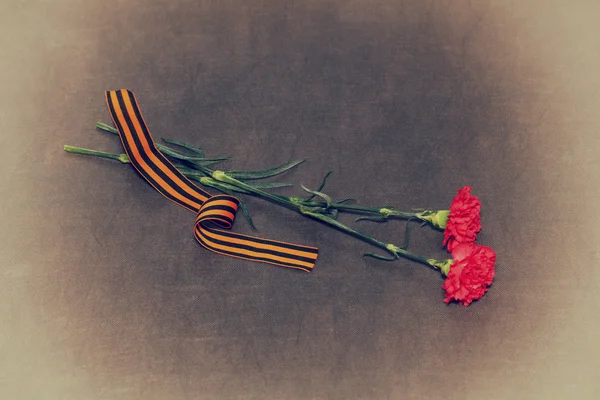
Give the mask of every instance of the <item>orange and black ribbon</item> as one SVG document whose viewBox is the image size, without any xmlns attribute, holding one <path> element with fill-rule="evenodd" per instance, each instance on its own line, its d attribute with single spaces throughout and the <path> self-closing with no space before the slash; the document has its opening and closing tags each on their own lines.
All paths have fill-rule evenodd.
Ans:
<svg viewBox="0 0 600 400">
<path fill-rule="evenodd" d="M 160 193 L 168 199 L 197 214 L 194 229 L 195 237 L 202 246 L 214 252 L 244 259 L 272 264 L 285 267 L 298 269 L 309 272 L 313 269 L 318 253 L 317 248 L 304 246 L 254 237 L 235 233 L 216 228 L 216 226 L 228 229 L 232 226 L 239 203 L 239 199 L 226 195 L 212 195 L 195 185 L 186 177 L 157 149 L 142 115 L 135 97 L 132 92 L 123 89 L 106 92 L 106 101 L 114 123 L 118 130 L 123 147 L 135 169 Z"/>
</svg>

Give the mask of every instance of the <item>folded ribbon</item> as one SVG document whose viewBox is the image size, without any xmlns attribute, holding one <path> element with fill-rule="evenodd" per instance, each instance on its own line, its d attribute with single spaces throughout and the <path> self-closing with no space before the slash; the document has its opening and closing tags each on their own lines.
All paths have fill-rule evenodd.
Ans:
<svg viewBox="0 0 600 400">
<path fill-rule="evenodd" d="M 272 264 L 285 267 L 298 269 L 309 272 L 313 269 L 318 253 L 317 248 L 259 238 L 235 233 L 215 228 L 215 226 L 228 229 L 232 226 L 239 203 L 239 199 L 226 195 L 212 195 L 195 185 L 178 170 L 156 147 L 141 113 L 136 99 L 132 92 L 123 89 L 106 92 L 106 101 L 114 123 L 118 130 L 123 147 L 133 166 L 143 178 L 147 180 L 157 191 L 170 200 L 191 211 L 197 213 L 194 230 L 195 237 L 202 246 L 214 252 L 244 259 Z"/>
</svg>

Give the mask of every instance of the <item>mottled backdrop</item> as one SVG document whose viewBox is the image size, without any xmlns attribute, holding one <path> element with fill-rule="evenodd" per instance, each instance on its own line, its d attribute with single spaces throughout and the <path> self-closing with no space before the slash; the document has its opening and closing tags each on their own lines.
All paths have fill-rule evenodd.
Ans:
<svg viewBox="0 0 600 400">
<path fill-rule="evenodd" d="M 600 107 L 600 4 L 591 1 L 247 0 L 115 0 L 88 2 L 73 0 L 16 0 L 0 4 L 0 352 L 0 397 L 8 399 L 174 400 L 183 399 L 592 399 L 600 390 L 599 189 Z M 497 276 L 488 295 L 468 308 L 443 304 L 442 276 L 408 260 L 388 263 L 360 257 L 370 246 L 255 198 L 248 201 L 262 236 L 318 246 L 321 254 L 312 275 L 205 252 L 192 237 L 193 214 L 163 199 L 127 165 L 63 153 L 64 144 L 118 152 L 118 139 L 94 130 L 94 121 L 109 121 L 102 91 L 124 87 L 135 91 L 154 136 L 168 136 L 202 145 L 211 156 L 231 155 L 227 168 L 256 169 L 307 156 L 311 160 L 285 179 L 315 187 L 327 170 L 334 170 L 326 191 L 336 198 L 357 197 L 362 205 L 446 208 L 460 186 L 471 185 L 483 204 L 480 242 L 497 250 Z M 412 231 L 411 250 L 443 259 L 440 232 L 418 228 Z M 396 220 L 385 224 L 362 222 L 359 228 L 386 241 L 401 243 L 405 223 Z M 235 230 L 252 232 L 241 217 Z"/>
</svg>

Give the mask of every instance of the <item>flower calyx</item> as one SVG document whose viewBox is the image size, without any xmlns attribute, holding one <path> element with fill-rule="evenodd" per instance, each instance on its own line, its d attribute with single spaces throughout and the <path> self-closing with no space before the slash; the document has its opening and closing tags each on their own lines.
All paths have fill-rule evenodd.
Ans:
<svg viewBox="0 0 600 400">
<path fill-rule="evenodd" d="M 448 259 L 441 261 L 433 259 L 428 259 L 428 263 L 433 267 L 439 269 L 441 273 L 446 277 L 449 273 L 451 268 L 454 263 L 454 259 Z"/>
<path fill-rule="evenodd" d="M 425 210 L 416 214 L 416 218 L 417 218 L 432 225 L 433 227 L 441 229 L 446 229 L 446 228 L 450 213 L 450 210 L 439 210 L 437 211 Z"/>
<path fill-rule="evenodd" d="M 227 179 L 228 177 L 224 171 L 218 170 L 214 170 L 211 175 L 212 175 L 212 178 L 218 181 L 225 182 L 227 182 Z"/>
</svg>

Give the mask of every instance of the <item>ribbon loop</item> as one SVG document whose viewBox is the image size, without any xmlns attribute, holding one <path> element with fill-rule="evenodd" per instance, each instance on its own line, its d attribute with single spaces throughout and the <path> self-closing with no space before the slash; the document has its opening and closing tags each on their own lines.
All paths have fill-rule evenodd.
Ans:
<svg viewBox="0 0 600 400">
<path fill-rule="evenodd" d="M 208 223 L 213 223 L 223 228 L 228 229 L 232 227 L 239 204 L 239 200 L 234 197 L 226 195 L 215 195 L 207 200 L 202 206 L 197 215 L 196 220 L 196 224 L 200 223 L 204 223 L 210 226 Z"/>
<path fill-rule="evenodd" d="M 219 229 L 217 227 L 228 229 L 232 227 L 239 204 L 239 199 L 226 195 L 212 195 L 198 187 L 186 177 L 158 150 L 143 118 L 134 94 L 126 89 L 106 91 L 106 102 L 125 151 L 129 157 L 132 165 L 144 179 L 148 181 L 159 193 L 181 206 L 196 213 L 194 235 L 200 244 L 211 251 L 229 256 L 291 268 L 299 269 L 308 272 L 312 270 L 318 254 L 317 248 L 253 237 Z"/>
</svg>

